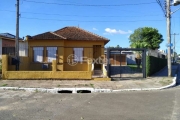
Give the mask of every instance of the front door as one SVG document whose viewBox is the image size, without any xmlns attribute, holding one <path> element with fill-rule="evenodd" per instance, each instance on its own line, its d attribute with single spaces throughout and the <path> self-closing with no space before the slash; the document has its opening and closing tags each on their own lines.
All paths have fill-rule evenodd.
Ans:
<svg viewBox="0 0 180 120">
<path fill-rule="evenodd" d="M 96 61 L 100 61 L 98 60 L 97 59 L 101 57 L 101 45 L 93 45 L 93 57 Z M 95 63 L 94 65 L 94 69 L 97 70 L 97 69 L 101 69 L 101 64 L 99 63 Z"/>
</svg>

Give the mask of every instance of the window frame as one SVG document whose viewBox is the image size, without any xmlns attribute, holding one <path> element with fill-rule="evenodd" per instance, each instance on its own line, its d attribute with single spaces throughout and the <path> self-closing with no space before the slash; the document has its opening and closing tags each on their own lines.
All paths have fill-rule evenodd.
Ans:
<svg viewBox="0 0 180 120">
<path fill-rule="evenodd" d="M 55 48 L 54 52 L 55 50 L 55 60 L 57 60 L 57 55 L 58 47 L 49 46 L 47 47 L 46 48 L 46 59 L 47 63 L 52 63 L 53 60 L 51 61 L 48 60 L 48 56 L 49 58 L 48 53 L 48 48 L 54 48 Z M 50 50 L 51 49 L 49 49 L 49 50 Z"/>
<path fill-rule="evenodd" d="M 78 60 L 74 58 L 73 59 L 74 62 L 80 62 L 78 63 L 83 62 L 84 62 L 84 58 L 83 60 L 84 54 L 84 48 L 82 47 L 74 47 L 73 50 L 73 55 L 78 57 Z M 82 55 L 80 60 L 79 58 L 80 56 L 76 54 L 76 50 L 78 49 L 82 49 L 82 51 L 81 55 Z"/>
<path fill-rule="evenodd" d="M 32 58 L 33 56 L 33 62 L 36 63 L 43 63 L 44 61 L 44 47 L 38 46 L 32 48 L 33 52 Z M 38 49 L 39 48 L 41 52 L 42 50 L 42 61 L 41 62 L 36 60 L 35 62 L 35 52 L 36 50 L 34 49 Z M 40 49 L 41 47 L 42 49 L 43 50 Z"/>
</svg>

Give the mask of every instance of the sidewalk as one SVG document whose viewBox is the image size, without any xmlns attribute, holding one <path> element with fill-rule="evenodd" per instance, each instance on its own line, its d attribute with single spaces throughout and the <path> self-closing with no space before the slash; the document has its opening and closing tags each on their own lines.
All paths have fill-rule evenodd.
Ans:
<svg viewBox="0 0 180 120">
<path fill-rule="evenodd" d="M 82 80 L 0 80 L 0 87 L 16 87 L 35 88 L 49 88 L 47 89 L 54 88 L 85 88 L 83 87 L 87 88 L 106 89 L 116 90 L 119 89 L 135 89 L 154 88 L 159 88 L 168 85 L 172 83 L 173 77 L 167 77 L 168 73 L 168 71 L 167 66 L 160 71 L 152 76 L 145 79 L 134 79 L 130 80 L 112 81 L 100 81 Z M 174 76 L 177 71 L 178 65 L 172 65 L 172 75 Z"/>
</svg>

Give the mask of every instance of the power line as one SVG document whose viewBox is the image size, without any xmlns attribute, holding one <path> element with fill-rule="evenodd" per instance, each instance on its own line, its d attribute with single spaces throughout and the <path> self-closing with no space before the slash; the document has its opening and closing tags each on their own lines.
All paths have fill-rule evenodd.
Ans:
<svg viewBox="0 0 180 120">
<path fill-rule="evenodd" d="M 24 2 L 29 2 L 41 4 L 52 4 L 56 5 L 69 6 L 80 6 L 84 7 L 82 6 L 89 7 L 87 6 L 92 7 L 117 7 L 121 6 L 136 5 L 140 5 L 149 4 L 153 4 L 157 2 L 153 2 L 141 3 L 127 4 L 110 5 L 102 5 L 98 4 L 100 5 L 90 4 L 63 4 L 57 3 L 45 2 L 41 2 L 28 0 L 24 0 Z"/>
<path fill-rule="evenodd" d="M 82 17 L 137 17 L 150 16 L 158 16 L 162 14 L 151 15 L 145 14 L 147 15 L 132 16 L 95 16 L 81 15 L 65 15 L 59 14 L 47 13 L 43 13 L 29 12 L 22 12 L 20 13 L 34 14 L 46 15 L 50 15 L 61 16 L 68 16 L 73 17 L 71 16 Z M 17 11 L 7 10 L 0 10 L 1 13 L 1 11 L 10 12 L 15 12 Z"/>
<path fill-rule="evenodd" d="M 27 19 L 31 19 L 42 20 L 46 20 L 59 21 L 70 21 L 74 22 L 72 21 L 77 22 L 104 22 L 102 23 L 107 22 L 136 22 L 149 21 L 165 21 L 163 20 L 141 20 L 127 21 L 95 21 L 91 20 L 89 21 L 75 20 L 66 20 L 54 19 L 50 19 L 36 18 L 22 17 L 20 18 Z"/>
<path fill-rule="evenodd" d="M 156 0 L 157 4 L 158 3 L 162 10 L 165 16 L 166 16 L 166 11 L 162 5 L 163 4 L 159 1 L 161 0 Z"/>
</svg>

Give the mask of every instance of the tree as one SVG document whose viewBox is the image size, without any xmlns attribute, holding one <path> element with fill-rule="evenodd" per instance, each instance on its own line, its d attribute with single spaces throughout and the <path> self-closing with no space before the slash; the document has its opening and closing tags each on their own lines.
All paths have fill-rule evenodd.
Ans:
<svg viewBox="0 0 180 120">
<path fill-rule="evenodd" d="M 161 43 L 162 43 L 164 39 L 163 40 L 163 36 L 159 33 L 157 29 L 150 27 L 145 27 L 143 28 L 139 28 L 135 30 L 133 34 L 131 34 L 129 38 L 130 46 L 133 48 L 137 48 L 135 47 L 142 48 L 146 48 L 154 50 L 159 48 Z M 138 42 L 139 46 L 134 47 Z"/>
<path fill-rule="evenodd" d="M 117 44 L 116 48 L 120 48 L 119 44 L 118 46 Z"/>
<path fill-rule="evenodd" d="M 121 48 L 118 44 L 116 47 L 114 46 L 107 46 L 106 48 Z"/>
</svg>

